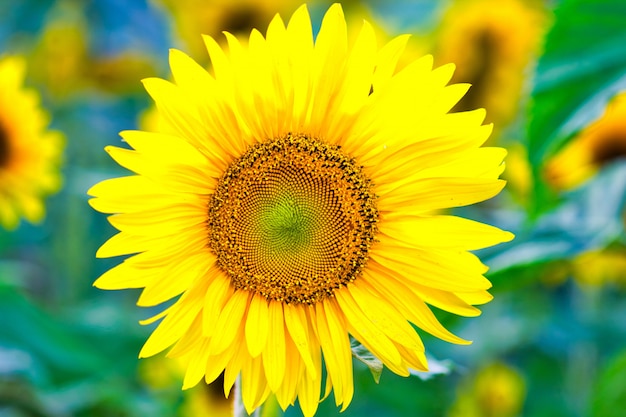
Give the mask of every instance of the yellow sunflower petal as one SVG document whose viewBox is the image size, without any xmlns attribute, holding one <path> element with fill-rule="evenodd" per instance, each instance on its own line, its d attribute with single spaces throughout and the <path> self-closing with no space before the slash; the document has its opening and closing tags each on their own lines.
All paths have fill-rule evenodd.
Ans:
<svg viewBox="0 0 626 417">
<path fill-rule="evenodd" d="M 367 291 L 367 285 L 349 285 L 348 289 L 356 302 L 372 322 L 377 326 L 392 340 L 407 347 L 412 350 L 423 350 L 424 346 L 417 334 L 402 315 L 396 309 L 386 305 L 381 305 L 380 298 L 376 298 L 372 292 Z"/>
<path fill-rule="evenodd" d="M 150 240 L 142 237 L 131 235 L 127 233 L 118 233 L 109 239 L 100 247 L 96 253 L 96 257 L 100 258 L 104 258 L 130 254 L 144 251 L 150 248 Z"/>
<path fill-rule="evenodd" d="M 269 320 L 269 312 L 267 300 L 262 297 L 257 296 L 253 296 L 250 305 L 245 326 L 245 333 L 248 350 L 253 358 L 261 354 L 267 342 L 270 325 Z"/>
<path fill-rule="evenodd" d="M 312 417 L 317 410 L 321 392 L 321 371 L 314 377 L 307 372 L 303 372 L 302 376 L 299 381 L 298 388 L 298 398 L 303 414 L 307 417 Z M 315 369 L 321 369 L 321 354 L 319 346 L 311 345 L 311 355 Z M 310 329 L 309 340 L 313 339 L 315 336 L 312 329 Z"/>
<path fill-rule="evenodd" d="M 197 350 L 200 354 L 189 355 L 189 360 L 187 364 L 187 367 L 183 381 L 183 389 L 188 389 L 198 384 L 202 379 L 205 373 L 206 366 L 209 359 L 209 341 L 206 339 L 201 342 L 200 346 Z M 199 335 L 201 331 L 202 323 L 201 324 L 202 316 L 199 314 L 189 328 L 188 332 L 194 334 Z"/>
<path fill-rule="evenodd" d="M 402 216 L 388 215 L 385 222 L 381 224 L 380 231 L 391 238 L 416 247 L 437 247 L 460 248 L 468 250 L 476 250 L 511 240 L 514 236 L 509 232 L 503 231 L 495 227 L 474 221 L 454 216 L 442 215 L 424 217 L 416 216 Z"/>
<path fill-rule="evenodd" d="M 198 356 L 197 354 L 200 349 L 204 351 L 207 348 L 208 338 L 204 337 L 202 333 L 202 316 L 200 313 L 192 323 L 188 330 L 174 345 L 167 353 L 165 357 L 172 358 L 176 358 L 182 361 L 191 361 L 193 356 Z M 193 383 L 196 383 L 200 380 L 197 380 Z M 194 372 L 198 372 L 197 368 Z M 200 355 L 204 357 L 204 354 Z"/>
<path fill-rule="evenodd" d="M 406 213 L 417 213 L 448 208 L 465 206 L 486 200 L 498 194 L 505 185 L 505 181 L 501 180 L 467 178 L 461 177 L 441 178 L 420 179 L 408 184 L 399 186 L 379 198 L 379 209 L 384 212 L 400 211 Z"/>
<path fill-rule="evenodd" d="M 453 334 L 443 327 L 426 304 L 410 291 L 405 290 L 401 293 L 397 293 L 391 290 L 391 288 L 398 289 L 402 288 L 400 282 L 394 278 L 383 281 L 385 283 L 377 287 L 378 291 L 387 298 L 395 301 L 396 308 L 410 321 L 417 325 L 418 327 L 439 338 L 452 343 L 461 344 L 467 344 L 471 343 Z M 380 274 L 375 276 L 380 279 Z"/>
<path fill-rule="evenodd" d="M 218 268 L 214 268 L 209 271 L 210 281 L 205 298 L 203 310 L 203 333 L 207 336 L 212 336 L 216 327 L 219 316 L 227 301 L 233 293 L 233 290 L 228 279 L 220 274 Z"/>
<path fill-rule="evenodd" d="M 180 294 L 190 287 L 193 286 L 199 276 L 204 276 L 211 266 L 213 262 L 213 256 L 205 251 L 189 254 L 186 258 L 179 263 L 174 264 L 169 268 L 164 271 L 162 276 L 159 276 L 148 285 L 146 285 L 139 298 L 137 304 L 141 306 L 154 306 L 166 301 Z"/>
<path fill-rule="evenodd" d="M 373 75 L 373 80 L 372 82 L 373 90 L 376 91 L 383 88 L 392 77 L 396 69 L 396 66 L 406 46 L 408 40 L 410 36 L 408 35 L 402 35 L 395 38 L 386 44 L 379 50 L 376 61 L 376 66 Z"/>
<path fill-rule="evenodd" d="M 324 354 L 324 358 L 332 357 L 335 365 L 330 365 L 329 372 L 331 368 L 337 372 L 331 372 L 330 376 L 333 382 L 336 406 L 342 404 L 342 409 L 345 409 L 350 403 L 354 394 L 352 367 L 352 359 L 349 340 L 347 336 L 346 328 L 341 314 L 334 300 L 330 302 L 327 298 L 317 310 L 318 323 L 321 323 L 320 332 L 320 341 Z"/>
<path fill-rule="evenodd" d="M 386 363 L 398 365 L 401 363 L 401 358 L 395 346 L 382 330 L 368 319 L 363 312 L 354 299 L 350 291 L 344 290 L 336 292 L 337 300 L 346 318 L 352 333 L 358 333 L 358 339 Z"/>
<path fill-rule="evenodd" d="M 269 305 L 269 331 L 268 338 L 272 342 L 266 344 L 263 354 L 263 365 L 269 386 L 276 393 L 284 377 L 285 370 L 285 354 L 286 356 L 285 345 L 284 322 L 283 307 L 281 303 L 272 300 Z"/>
<path fill-rule="evenodd" d="M 407 279 L 432 288 L 457 292 L 483 290 L 491 287 L 491 283 L 483 276 L 484 270 L 477 269 L 470 263 L 472 259 L 465 259 L 452 253 L 440 252 L 433 250 L 422 250 L 393 245 L 381 238 L 378 250 L 372 253 L 373 264 L 369 267 L 376 270 L 381 267 L 386 270 L 396 271 Z M 446 260 L 450 263 L 441 263 Z M 456 265 L 450 262 L 457 261 Z"/>
<path fill-rule="evenodd" d="M 168 124 L 175 128 L 178 134 L 193 145 L 201 149 L 205 140 L 210 134 L 202 120 L 197 107 L 194 107 L 188 97 L 175 85 L 167 81 L 156 78 L 149 78 L 142 81 L 146 89 L 155 102 L 160 114 Z"/>
<path fill-rule="evenodd" d="M 155 279 L 155 274 L 151 271 L 147 271 L 135 268 L 133 268 L 127 263 L 122 263 L 104 273 L 95 281 L 93 285 L 101 289 L 107 289 L 111 290 L 129 288 L 143 288 L 153 283 Z"/>
<path fill-rule="evenodd" d="M 199 313 L 202 305 L 199 301 L 203 298 L 206 290 L 206 284 L 201 282 L 189 289 L 176 303 L 170 310 L 168 314 L 158 326 L 145 343 L 139 354 L 140 358 L 152 356 L 166 349 L 179 339 L 189 328 Z"/>
<path fill-rule="evenodd" d="M 227 350 L 217 355 L 211 355 L 210 360 L 208 360 L 206 366 L 205 371 L 205 383 L 209 384 L 215 381 L 220 375 L 224 370 L 231 358 L 232 358 L 233 352 L 232 350 Z"/>
<path fill-rule="evenodd" d="M 276 392 L 276 398 L 283 411 L 290 405 L 294 403 L 297 395 L 297 386 L 298 382 L 301 377 L 302 367 L 302 362 L 301 357 L 290 336 L 286 336 L 286 348 L 285 365 L 286 371 L 284 375 L 284 380 L 279 388 Z"/>
<path fill-rule="evenodd" d="M 256 407 L 266 399 L 270 391 L 267 386 L 267 380 L 263 376 L 262 358 L 258 357 L 250 361 L 244 362 L 241 373 L 242 377 L 241 378 L 242 383 L 241 386 L 243 403 L 248 414 L 252 414 Z"/>
<path fill-rule="evenodd" d="M 313 363 L 310 353 L 311 346 L 307 336 L 307 328 L 309 324 L 305 311 L 297 307 L 290 305 L 286 305 L 284 308 L 285 323 L 289 333 L 305 364 L 308 372 L 314 380 L 317 376 L 317 370 Z"/>
<path fill-rule="evenodd" d="M 231 297 L 224 306 L 217 321 L 214 331 L 212 335 L 210 349 L 212 354 L 217 354 L 223 351 L 236 341 L 237 330 L 242 326 L 243 318 L 247 310 L 250 294 L 245 291 L 235 291 Z M 239 323 L 234 326 L 233 323 Z"/>
</svg>

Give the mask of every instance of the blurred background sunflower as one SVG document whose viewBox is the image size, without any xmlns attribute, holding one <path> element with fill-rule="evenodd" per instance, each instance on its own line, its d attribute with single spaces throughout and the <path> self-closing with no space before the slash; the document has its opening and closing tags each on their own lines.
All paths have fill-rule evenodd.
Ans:
<svg viewBox="0 0 626 417">
<path fill-rule="evenodd" d="M 380 45 L 398 34 L 411 33 L 407 54 L 398 58 L 401 67 L 408 57 L 432 52 L 436 64 L 456 63 L 455 81 L 473 83 L 466 106 L 487 108 L 487 120 L 494 123 L 493 143 L 508 149 L 505 190 L 486 204 L 453 209 L 449 213 L 491 224 L 517 234 L 513 242 L 476 252 L 488 266 L 494 300 L 482 308 L 481 318 L 458 320 L 454 315 L 435 309 L 434 314 L 449 330 L 473 338 L 474 344 L 460 349 L 422 333 L 431 370 L 405 379 L 385 370 L 365 352 L 353 349 L 355 397 L 343 416 L 506 416 L 621 417 L 626 406 L 626 315 L 626 165 L 623 149 L 623 93 L 626 89 L 626 10 L 623 0 L 444 0 L 350 1 L 343 4 L 348 26 L 358 27 L 364 18 L 372 23 Z M 179 48 L 209 67 L 200 35 L 236 29 L 265 28 L 276 11 L 287 17 L 301 4 L 290 1 L 146 0 L 21 0 L 0 2 L 0 221 L 0 416 L 150 416 L 230 415 L 232 406 L 213 385 L 181 391 L 183 373 L 175 362 L 158 357 L 138 361 L 136 357 L 153 327 L 135 324 L 160 310 L 142 311 L 135 306 L 139 291 L 105 292 L 92 288 L 93 280 L 124 259 L 94 260 L 98 246 L 115 233 L 111 225 L 88 206 L 86 190 L 97 181 L 126 174 L 101 149 L 119 141 L 118 132 L 150 125 L 152 104 L 139 81 L 146 77 L 169 78 L 168 48 Z M 309 2 L 315 34 L 330 2 Z M 320 403 L 318 415 L 340 415 L 332 400 Z M 283 413 L 271 397 L 261 411 L 268 417 Z M 17 164 L 16 152 L 33 162 Z M 298 408 L 288 408 L 286 416 L 300 416 Z"/>
<path fill-rule="evenodd" d="M 61 187 L 60 166 L 64 144 L 63 135 L 59 132 L 47 131 L 48 115 L 40 108 L 39 97 L 36 91 L 27 88 L 23 85 L 26 67 L 25 61 L 19 57 L 5 57 L 0 59 L 0 225 L 8 229 L 15 229 L 22 217 L 31 222 L 40 222 L 45 215 L 44 198 Z"/>
</svg>

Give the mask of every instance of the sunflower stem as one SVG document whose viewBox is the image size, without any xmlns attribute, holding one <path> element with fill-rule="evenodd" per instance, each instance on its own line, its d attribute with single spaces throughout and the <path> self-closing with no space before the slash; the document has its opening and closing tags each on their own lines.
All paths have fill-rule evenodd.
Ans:
<svg viewBox="0 0 626 417">
<path fill-rule="evenodd" d="M 241 391 L 241 376 L 239 375 L 236 380 L 234 384 L 233 389 L 234 398 L 233 405 L 234 417 L 247 417 L 248 414 L 243 403 L 243 399 Z"/>
</svg>

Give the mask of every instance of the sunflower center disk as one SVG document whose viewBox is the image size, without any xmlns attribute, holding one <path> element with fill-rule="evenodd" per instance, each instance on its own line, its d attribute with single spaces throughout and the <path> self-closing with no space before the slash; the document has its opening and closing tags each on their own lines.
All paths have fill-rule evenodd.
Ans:
<svg viewBox="0 0 626 417">
<path fill-rule="evenodd" d="M 378 214 L 370 181 L 352 159 L 341 152 L 339 148 L 302 135 L 288 136 L 255 145 L 230 165 L 220 180 L 209 204 L 209 246 L 216 255 L 219 267 L 228 274 L 235 288 L 252 291 L 269 299 L 289 303 L 312 304 L 332 295 L 334 290 L 356 279 L 367 261 L 369 248 L 377 231 Z"/>
</svg>

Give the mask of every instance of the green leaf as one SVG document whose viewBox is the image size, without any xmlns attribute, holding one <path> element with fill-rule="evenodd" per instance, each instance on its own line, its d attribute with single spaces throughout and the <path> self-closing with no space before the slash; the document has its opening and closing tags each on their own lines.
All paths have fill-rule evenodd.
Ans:
<svg viewBox="0 0 626 417">
<path fill-rule="evenodd" d="M 369 369 L 376 383 L 379 383 L 380 379 L 383 369 L 383 363 L 376 357 L 366 348 L 359 342 L 353 339 L 351 343 L 352 355 L 358 360 L 365 364 Z"/>
<path fill-rule="evenodd" d="M 375 382 L 379 383 L 383 368 L 383 362 L 375 356 L 365 347 L 361 343 L 352 338 L 351 343 L 352 355 L 358 360 L 367 366 L 372 374 Z M 441 361 L 433 358 L 432 356 L 427 356 L 429 371 L 426 372 L 411 370 L 411 374 L 419 378 L 424 381 L 431 379 L 435 375 L 449 374 L 454 365 L 452 361 L 448 360 Z"/>
<path fill-rule="evenodd" d="M 592 397 L 592 411 L 591 415 L 594 417 L 618 417 L 623 416 L 626 409 L 626 351 L 624 351 L 610 362 L 598 378 Z"/>
<path fill-rule="evenodd" d="M 545 200 L 552 196 L 541 178 L 543 165 L 548 157 L 552 155 L 570 139 L 572 135 L 600 116 L 608 100 L 618 92 L 626 89 L 626 3 L 622 0 L 563 0 L 554 13 L 555 23 L 546 38 L 544 52 L 537 65 L 528 128 L 528 141 L 529 155 L 536 179 L 535 210 L 545 205 Z"/>
<path fill-rule="evenodd" d="M 594 178 L 577 189 L 566 194 L 566 201 L 556 208 L 541 214 L 527 230 L 516 227 L 510 227 L 516 234 L 515 240 L 491 251 L 481 252 L 481 258 L 490 268 L 490 279 L 499 274 L 505 288 L 522 283 L 522 276 L 530 272 L 529 267 L 538 264 L 571 258 L 587 251 L 604 248 L 624 235 L 623 211 L 626 206 L 626 163 L 615 163 L 602 171 Z M 516 279 L 511 281 L 508 276 L 517 267 Z"/>
</svg>

